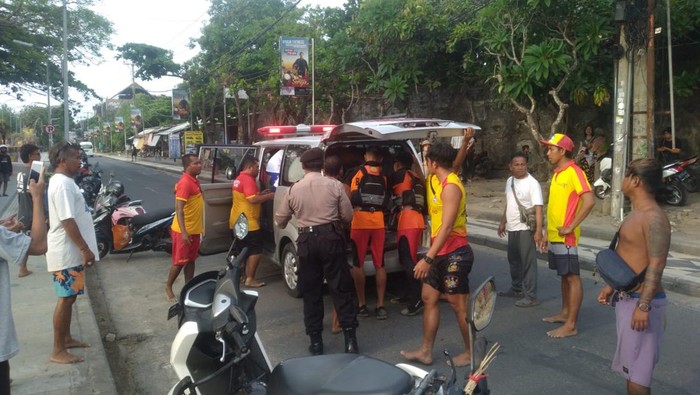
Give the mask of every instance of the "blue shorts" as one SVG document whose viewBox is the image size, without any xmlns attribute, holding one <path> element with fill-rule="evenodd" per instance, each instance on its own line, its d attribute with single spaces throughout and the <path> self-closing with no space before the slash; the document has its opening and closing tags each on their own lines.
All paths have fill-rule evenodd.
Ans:
<svg viewBox="0 0 700 395">
<path fill-rule="evenodd" d="M 84 293 L 84 266 L 82 265 L 77 266 L 53 272 L 52 274 L 55 290 L 57 297 L 62 298 L 85 294 Z"/>
</svg>

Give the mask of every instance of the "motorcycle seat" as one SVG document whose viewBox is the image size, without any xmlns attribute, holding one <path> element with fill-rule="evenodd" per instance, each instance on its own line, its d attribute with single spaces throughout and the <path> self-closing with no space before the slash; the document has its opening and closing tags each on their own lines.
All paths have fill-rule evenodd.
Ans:
<svg viewBox="0 0 700 395">
<path fill-rule="evenodd" d="M 268 384 L 268 393 L 277 394 L 323 395 L 328 394 L 364 394 L 391 395 L 408 394 L 413 388 L 413 379 L 408 373 L 395 366 L 383 361 L 362 355 L 354 354 L 331 354 L 327 355 L 294 358 L 286 360 L 277 365 L 272 372 Z"/>
<path fill-rule="evenodd" d="M 173 213 L 173 209 L 161 209 L 153 211 L 147 212 L 143 214 L 137 215 L 132 218 L 132 224 L 138 227 L 148 224 L 167 217 L 171 216 Z"/>
</svg>

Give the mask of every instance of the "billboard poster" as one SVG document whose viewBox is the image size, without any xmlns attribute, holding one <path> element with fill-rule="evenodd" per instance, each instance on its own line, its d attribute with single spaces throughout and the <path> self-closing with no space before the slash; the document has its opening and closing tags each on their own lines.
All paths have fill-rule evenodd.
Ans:
<svg viewBox="0 0 700 395">
<path fill-rule="evenodd" d="M 124 121 L 123 117 L 119 116 L 118 116 L 116 117 L 115 118 L 115 122 L 114 120 L 116 130 L 121 131 L 125 130 L 124 129 Z"/>
<path fill-rule="evenodd" d="M 136 108 L 132 108 L 130 111 L 131 124 L 133 129 L 135 130 L 135 133 L 143 130 L 143 121 L 141 113 L 141 110 Z"/>
<path fill-rule="evenodd" d="M 169 136 L 168 142 L 169 156 L 170 159 L 179 159 L 181 156 L 181 145 L 180 136 L 178 133 L 174 133 Z"/>
<path fill-rule="evenodd" d="M 109 122 L 103 122 L 103 129 L 102 127 L 103 132 L 108 133 L 108 134 L 111 133 L 111 126 Z"/>
<path fill-rule="evenodd" d="M 189 103 L 188 90 L 184 89 L 172 89 L 172 97 L 173 119 L 176 120 L 184 119 L 188 119 L 190 115 L 190 107 Z"/>
<path fill-rule="evenodd" d="M 280 45 L 281 65 L 280 70 L 281 76 L 280 95 L 286 96 L 303 95 L 307 95 L 311 94 L 310 81 L 310 70 L 308 61 L 309 47 L 309 40 L 306 38 L 292 37 L 280 37 Z"/>
</svg>

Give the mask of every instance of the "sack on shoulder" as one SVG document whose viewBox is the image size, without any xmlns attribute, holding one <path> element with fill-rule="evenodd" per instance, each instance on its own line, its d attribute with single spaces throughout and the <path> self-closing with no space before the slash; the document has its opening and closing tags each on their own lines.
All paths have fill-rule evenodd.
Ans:
<svg viewBox="0 0 700 395">
<path fill-rule="evenodd" d="M 527 208 L 521 205 L 519 207 L 520 217 L 520 221 L 526 224 L 530 230 L 535 231 L 536 229 L 536 218 L 535 207 Z"/>
<path fill-rule="evenodd" d="M 615 250 L 619 234 L 619 231 L 614 237 L 609 248 L 601 250 L 597 255 L 595 269 L 600 275 L 605 282 L 617 291 L 628 292 L 633 290 L 643 281 L 646 271 L 646 269 L 639 274 L 636 274 L 623 259 L 619 256 Z"/>
</svg>

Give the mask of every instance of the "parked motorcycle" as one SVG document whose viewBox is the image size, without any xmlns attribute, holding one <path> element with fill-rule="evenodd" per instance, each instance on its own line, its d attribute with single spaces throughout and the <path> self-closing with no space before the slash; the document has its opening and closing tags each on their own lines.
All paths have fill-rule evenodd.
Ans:
<svg viewBox="0 0 700 395">
<path fill-rule="evenodd" d="M 134 252 L 154 250 L 172 253 L 172 241 L 169 229 L 174 217 L 173 209 L 165 209 L 147 213 L 142 206 L 140 200 L 129 201 L 127 196 L 123 194 L 123 186 L 118 182 L 113 182 L 102 192 L 97 200 L 93 221 L 95 228 L 99 256 L 102 258 L 108 254 L 129 253 L 128 262 Z"/>
<path fill-rule="evenodd" d="M 598 179 L 594 181 L 593 185 L 594 191 L 595 196 L 600 199 L 604 199 L 611 194 L 612 163 L 612 157 L 606 156 L 599 160 L 600 166 L 600 175 Z"/>
<path fill-rule="evenodd" d="M 698 190 L 698 186 L 696 181 L 686 169 L 697 162 L 697 156 L 688 159 L 675 162 L 663 166 L 662 175 L 665 186 L 661 196 L 663 201 L 668 204 L 674 206 L 684 206 L 687 202 L 689 192 L 693 192 Z"/>
<path fill-rule="evenodd" d="M 90 169 L 91 165 L 87 165 L 78 172 L 74 179 L 76 183 L 79 187 L 84 198 L 89 207 L 93 207 L 98 194 L 102 187 L 102 178 L 101 180 L 102 171 L 99 166 L 99 164 L 95 164 L 91 171 Z"/>
<path fill-rule="evenodd" d="M 493 276 L 474 291 L 474 298 L 470 300 L 468 317 L 474 367 L 465 384 L 457 384 L 457 375 L 454 366 L 450 378 L 438 374 L 436 370 L 428 371 L 406 364 L 393 365 L 371 357 L 355 354 L 333 354 L 293 358 L 283 361 L 273 369 L 257 331 L 255 307 L 259 295 L 257 291 L 239 289 L 242 266 L 249 254 L 248 246 L 237 252 L 236 241 L 247 235 L 247 220 L 243 214 L 237 221 L 234 227 L 236 237 L 229 250 L 226 268 L 220 271 L 210 271 L 196 276 L 185 285 L 179 295 L 179 302 L 169 308 L 168 319 L 178 316 L 179 330 L 172 344 L 170 361 L 180 381 L 170 390 L 170 394 L 304 394 L 334 393 L 353 394 L 436 394 L 490 393 L 483 372 L 495 356 L 497 345 L 486 354 L 486 341 L 477 334 L 488 325 L 495 309 L 496 291 Z"/>
</svg>

